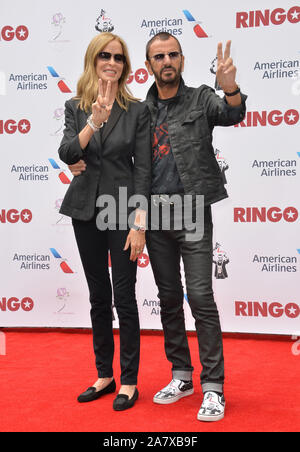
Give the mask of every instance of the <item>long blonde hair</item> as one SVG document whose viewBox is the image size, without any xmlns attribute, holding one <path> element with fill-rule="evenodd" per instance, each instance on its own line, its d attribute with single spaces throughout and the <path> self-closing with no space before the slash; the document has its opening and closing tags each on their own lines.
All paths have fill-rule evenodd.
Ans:
<svg viewBox="0 0 300 452">
<path fill-rule="evenodd" d="M 77 84 L 77 92 L 76 99 L 80 99 L 79 106 L 82 110 L 88 112 L 91 108 L 92 104 L 96 101 L 98 94 L 98 77 L 95 69 L 98 55 L 111 41 L 116 40 L 121 44 L 126 61 L 124 64 L 123 71 L 119 83 L 116 99 L 121 108 L 128 111 L 129 102 L 134 102 L 139 101 L 131 93 L 126 84 L 128 78 L 132 70 L 127 46 L 123 40 L 123 39 L 116 35 L 106 32 L 107 33 L 102 33 L 94 37 L 87 48 L 84 60 L 84 71 Z"/>
</svg>

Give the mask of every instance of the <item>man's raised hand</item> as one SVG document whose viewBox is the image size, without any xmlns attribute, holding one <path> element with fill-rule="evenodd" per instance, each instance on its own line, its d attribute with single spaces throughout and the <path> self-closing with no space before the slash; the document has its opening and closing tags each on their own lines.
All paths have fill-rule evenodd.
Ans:
<svg viewBox="0 0 300 452">
<path fill-rule="evenodd" d="M 224 53 L 223 55 L 223 51 L 222 42 L 218 43 L 217 52 L 217 71 L 216 75 L 218 83 L 224 92 L 232 92 L 236 90 L 237 84 L 235 80 L 237 70 L 233 63 L 231 56 L 230 58 L 231 41 L 227 41 Z"/>
</svg>

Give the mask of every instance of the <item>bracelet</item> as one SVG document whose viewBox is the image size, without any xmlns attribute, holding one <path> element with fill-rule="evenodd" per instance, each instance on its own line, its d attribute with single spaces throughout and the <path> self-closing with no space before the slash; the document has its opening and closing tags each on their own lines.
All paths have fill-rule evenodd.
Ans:
<svg viewBox="0 0 300 452">
<path fill-rule="evenodd" d="M 87 120 L 87 123 L 91 128 L 94 132 L 98 131 L 99 129 L 103 127 L 104 123 L 101 123 L 101 125 L 99 127 L 95 125 L 92 119 L 92 115 L 90 115 Z"/>
<path fill-rule="evenodd" d="M 225 96 L 229 97 L 237 95 L 239 92 L 240 94 L 240 87 L 238 86 L 236 90 L 230 93 L 228 93 L 224 91 Z"/>
</svg>

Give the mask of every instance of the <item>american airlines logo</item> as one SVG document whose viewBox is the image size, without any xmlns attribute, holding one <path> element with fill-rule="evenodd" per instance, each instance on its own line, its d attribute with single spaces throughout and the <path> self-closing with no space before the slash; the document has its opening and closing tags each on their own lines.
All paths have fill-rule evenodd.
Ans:
<svg viewBox="0 0 300 452">
<path fill-rule="evenodd" d="M 59 89 L 62 93 L 70 93 L 72 92 L 68 85 L 65 83 L 64 78 L 62 78 L 52 66 L 47 66 L 47 68 L 50 74 L 53 78 L 57 80 L 57 85 Z"/>
<path fill-rule="evenodd" d="M 183 12 L 188 22 L 192 24 L 194 33 L 198 38 L 207 38 L 209 37 L 206 32 L 202 26 L 200 26 L 201 22 L 196 20 L 189 10 L 183 10 Z"/>
<path fill-rule="evenodd" d="M 62 257 L 58 251 L 54 248 L 50 248 L 50 250 L 53 256 L 59 264 L 60 267 L 63 272 L 64 273 L 68 274 L 72 274 L 74 273 L 70 266 L 67 264 L 66 259 L 62 258 Z"/>
<path fill-rule="evenodd" d="M 71 182 L 67 175 L 66 175 L 64 170 L 62 170 L 55 160 L 52 158 L 50 158 L 48 159 L 53 169 L 56 170 L 56 171 L 61 182 L 66 185 L 70 184 Z"/>
</svg>

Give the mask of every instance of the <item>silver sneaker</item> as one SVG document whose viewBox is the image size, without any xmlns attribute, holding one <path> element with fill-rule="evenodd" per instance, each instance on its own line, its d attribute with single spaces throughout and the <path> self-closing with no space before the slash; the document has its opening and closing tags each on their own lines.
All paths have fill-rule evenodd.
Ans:
<svg viewBox="0 0 300 452">
<path fill-rule="evenodd" d="M 153 399 L 153 402 L 159 404 L 170 404 L 175 402 L 182 398 L 193 394 L 194 390 L 192 381 L 186 382 L 176 379 L 172 379 L 172 381 L 164 388 L 160 391 L 156 393 Z"/>
<path fill-rule="evenodd" d="M 203 402 L 197 416 L 197 420 L 209 422 L 218 421 L 224 418 L 225 408 L 225 400 L 224 396 L 219 396 L 216 392 L 209 391 L 204 394 Z"/>
</svg>

